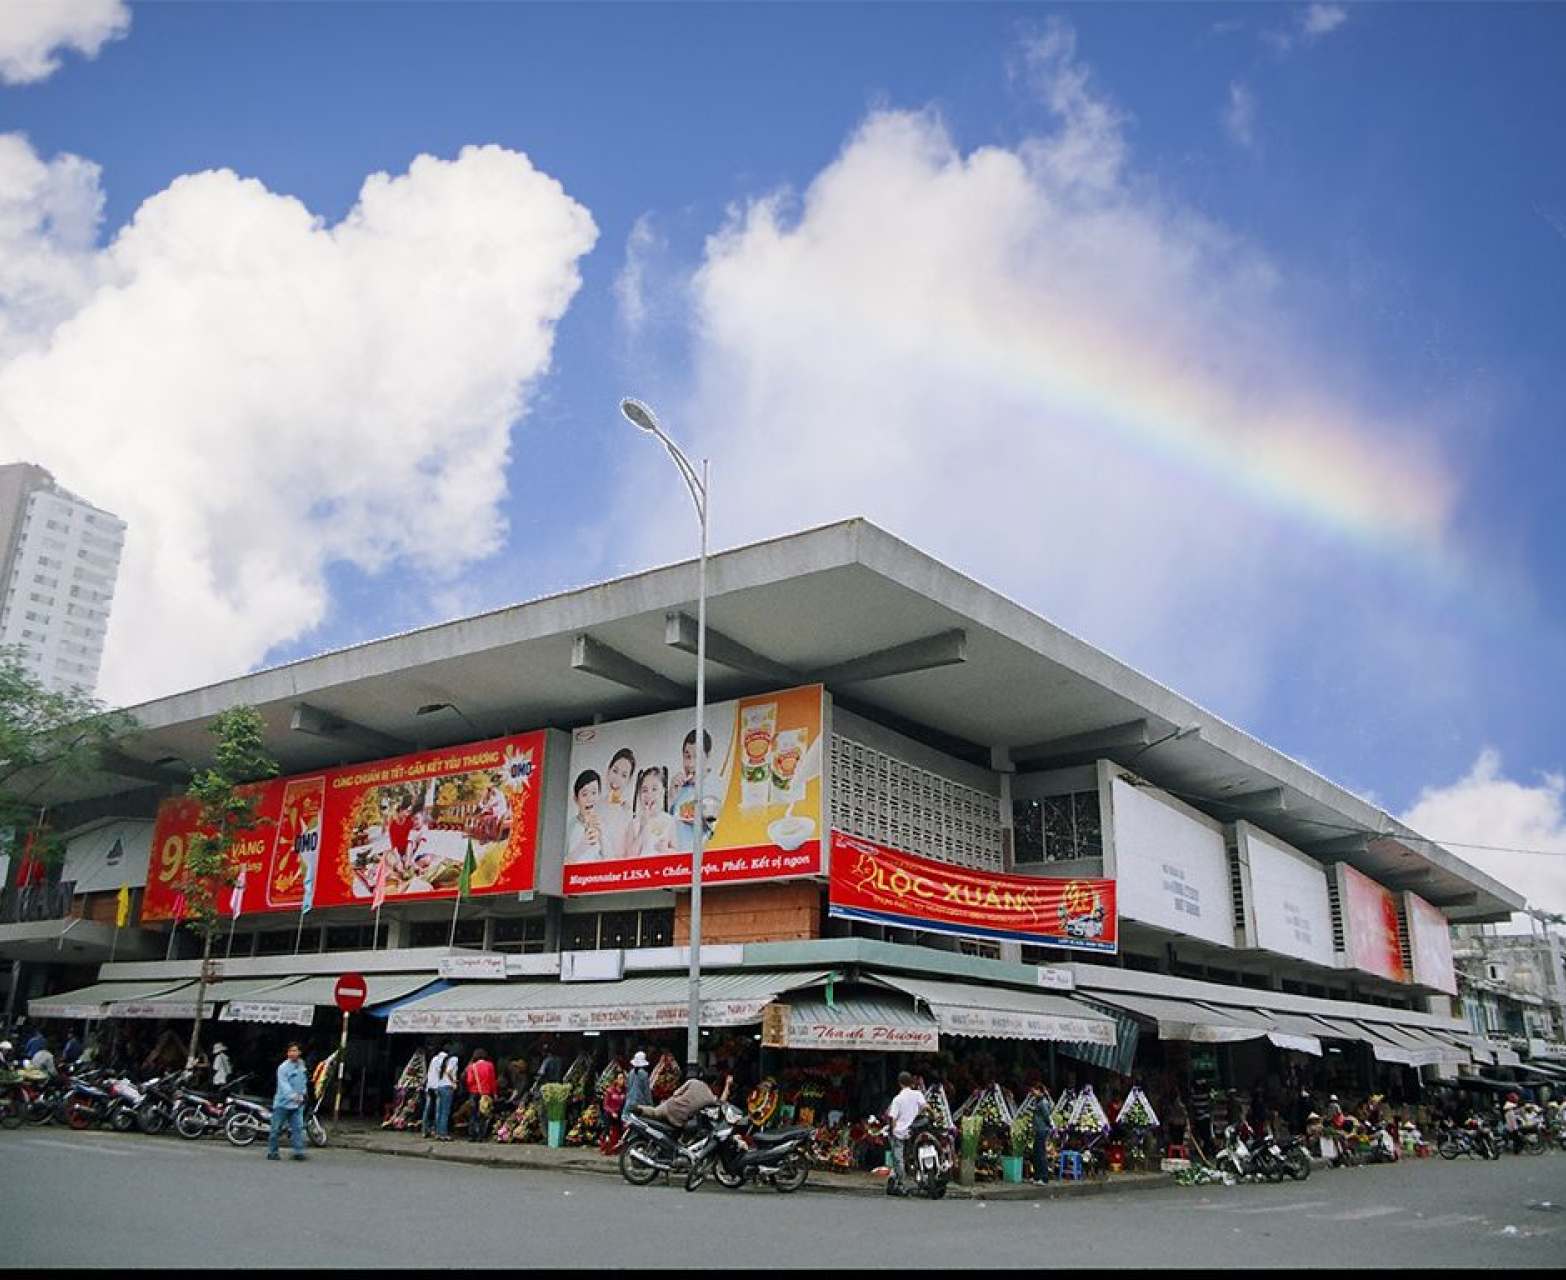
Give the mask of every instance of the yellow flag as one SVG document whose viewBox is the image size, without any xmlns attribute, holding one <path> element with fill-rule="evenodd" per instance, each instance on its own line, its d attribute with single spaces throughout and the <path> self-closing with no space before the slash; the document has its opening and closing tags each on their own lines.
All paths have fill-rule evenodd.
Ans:
<svg viewBox="0 0 1566 1280">
<path fill-rule="evenodd" d="M 128 922 L 130 911 L 130 892 L 128 886 L 122 886 L 119 891 L 117 901 L 116 928 L 124 928 Z"/>
</svg>

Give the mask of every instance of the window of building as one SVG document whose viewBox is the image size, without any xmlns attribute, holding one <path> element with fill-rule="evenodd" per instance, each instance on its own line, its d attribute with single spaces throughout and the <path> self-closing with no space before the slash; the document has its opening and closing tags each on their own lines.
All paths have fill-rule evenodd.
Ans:
<svg viewBox="0 0 1566 1280">
<path fill-rule="evenodd" d="M 415 948 L 445 946 L 452 937 L 451 921 L 432 920 L 412 923 L 409 945 Z M 457 921 L 453 945 L 464 946 L 484 946 L 485 922 L 482 918 Z"/>
<path fill-rule="evenodd" d="M 373 924 L 333 926 L 327 928 L 325 949 L 330 952 L 380 949 L 386 945 L 389 928 L 386 924 L 381 925 L 378 939 Z"/>
<path fill-rule="evenodd" d="M 319 927 L 301 930 L 284 929 L 262 932 L 257 937 L 256 956 L 267 956 L 298 953 L 302 954 L 319 952 L 321 945 L 321 931 Z"/>
<path fill-rule="evenodd" d="M 494 950 L 536 955 L 545 951 L 546 923 L 543 916 L 531 916 L 519 918 L 497 918 L 492 922 L 490 947 Z"/>
<path fill-rule="evenodd" d="M 591 913 L 564 915 L 562 922 L 562 950 L 589 950 L 598 949 L 599 915 Z"/>
<path fill-rule="evenodd" d="M 1015 863 L 1020 864 L 1103 857 L 1102 826 L 1098 791 L 1090 790 L 1015 802 L 1013 808 Z"/>
</svg>

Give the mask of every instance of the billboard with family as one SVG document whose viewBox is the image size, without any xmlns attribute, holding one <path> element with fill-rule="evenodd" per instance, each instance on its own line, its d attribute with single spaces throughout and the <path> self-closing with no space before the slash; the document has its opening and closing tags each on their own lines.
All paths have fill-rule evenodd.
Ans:
<svg viewBox="0 0 1566 1280">
<path fill-rule="evenodd" d="M 463 864 L 470 846 L 476 863 L 468 885 L 471 894 L 524 892 L 534 890 L 545 735 L 540 731 L 256 784 L 259 824 L 234 847 L 231 858 L 236 872 L 243 871 L 238 913 L 300 911 L 308 898 L 312 908 L 374 903 L 377 896 L 400 901 L 448 898 L 457 892 Z M 159 806 L 142 913 L 144 921 L 179 917 L 179 886 L 191 840 L 200 830 L 195 802 L 179 796 Z M 223 894 L 221 914 L 232 914 L 232 902 Z"/>
<path fill-rule="evenodd" d="M 693 709 L 580 728 L 573 735 L 563 889 L 567 895 L 689 885 L 698 816 L 704 824 L 703 884 L 819 875 L 821 851 L 823 688 L 815 685 L 716 704 L 705 709 L 703 750 L 697 749 Z"/>
</svg>

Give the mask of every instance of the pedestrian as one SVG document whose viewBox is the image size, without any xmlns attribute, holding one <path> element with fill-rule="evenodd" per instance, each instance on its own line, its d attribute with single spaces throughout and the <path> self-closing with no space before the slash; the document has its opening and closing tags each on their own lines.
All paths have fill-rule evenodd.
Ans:
<svg viewBox="0 0 1566 1280">
<path fill-rule="evenodd" d="M 1053 1125 L 1050 1108 L 1047 1104 L 1048 1096 L 1042 1081 L 1034 1084 L 1030 1092 L 1034 1104 L 1030 1115 L 1032 1134 L 1032 1150 L 1034 1174 L 1033 1181 L 1035 1185 L 1044 1185 L 1049 1179 L 1050 1169 L 1048 1157 L 1048 1144 Z"/>
<path fill-rule="evenodd" d="M 547 1046 L 545 1055 L 539 1066 L 537 1074 L 537 1084 L 562 1083 L 565 1070 L 565 1064 L 557 1044 L 552 1043 Z"/>
<path fill-rule="evenodd" d="M 904 1174 L 905 1146 L 911 1132 L 911 1126 L 925 1105 L 925 1096 L 914 1087 L 914 1076 L 907 1071 L 901 1071 L 897 1078 L 900 1090 L 890 1103 L 887 1114 L 890 1125 L 890 1140 L 892 1156 L 892 1168 L 887 1187 L 887 1195 L 904 1196 L 909 1194 L 905 1184 Z"/>
<path fill-rule="evenodd" d="M 226 1045 L 222 1042 L 215 1042 L 213 1046 L 213 1055 L 210 1066 L 211 1072 L 210 1076 L 212 1087 L 221 1089 L 229 1084 L 233 1074 L 233 1069 Z"/>
<path fill-rule="evenodd" d="M 35 1026 L 23 1042 L 22 1054 L 24 1062 L 30 1061 L 35 1054 L 44 1048 L 46 1038 L 41 1028 Z"/>
<path fill-rule="evenodd" d="M 272 1112 L 267 1158 L 271 1160 L 279 1160 L 279 1140 L 284 1123 L 289 1124 L 293 1158 L 297 1161 L 305 1160 L 303 1111 L 306 1100 L 307 1074 L 300 1045 L 292 1041 L 287 1047 L 285 1057 L 277 1069 L 277 1083 Z"/>
<path fill-rule="evenodd" d="M 61 1064 L 67 1068 L 74 1066 L 82 1055 L 83 1049 L 82 1043 L 77 1036 L 74 1028 L 68 1028 L 66 1038 L 61 1050 L 60 1059 Z"/>
<path fill-rule="evenodd" d="M 449 1055 L 445 1048 L 439 1048 L 430 1057 L 424 1079 L 424 1098 L 422 1136 L 426 1138 L 434 1138 L 438 1135 L 437 1115 L 439 1104 L 439 1086 L 445 1075 L 446 1060 Z"/>
<path fill-rule="evenodd" d="M 44 1072 L 51 1080 L 57 1078 L 59 1074 L 55 1057 L 52 1051 L 52 1043 L 48 1037 L 40 1037 L 39 1046 L 29 1059 L 28 1064 L 33 1070 Z"/>
<path fill-rule="evenodd" d="M 464 1076 L 465 1086 L 470 1096 L 468 1124 L 468 1141 L 481 1142 L 486 1136 L 495 1105 L 496 1085 L 495 1067 L 486 1050 L 482 1047 L 475 1050 Z"/>
<path fill-rule="evenodd" d="M 451 1142 L 450 1125 L 453 1103 L 458 1082 L 458 1060 L 455 1044 L 447 1044 L 440 1074 L 435 1087 L 436 1099 L 436 1128 L 435 1141 Z"/>
<path fill-rule="evenodd" d="M 622 1116 L 632 1114 L 637 1106 L 652 1105 L 650 1078 L 649 1061 L 644 1051 L 638 1050 L 631 1059 L 630 1068 L 626 1078 L 624 1102 L 621 1111 Z"/>
</svg>

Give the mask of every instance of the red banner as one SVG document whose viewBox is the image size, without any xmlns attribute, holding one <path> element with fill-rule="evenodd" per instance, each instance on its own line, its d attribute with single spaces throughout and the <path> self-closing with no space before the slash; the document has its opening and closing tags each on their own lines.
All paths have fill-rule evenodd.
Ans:
<svg viewBox="0 0 1566 1280">
<path fill-rule="evenodd" d="M 1117 951 L 1116 886 L 1114 880 L 1025 877 L 969 869 L 903 853 L 833 830 L 829 882 L 830 915 L 981 938 L 1108 953 Z"/>
<path fill-rule="evenodd" d="M 308 882 L 313 881 L 312 908 L 371 904 L 381 863 L 386 862 L 385 894 L 388 901 L 433 900 L 454 896 L 470 843 L 476 860 L 469 891 L 474 895 L 531 891 L 535 886 L 539 799 L 543 773 L 544 734 L 536 732 L 256 784 L 250 791 L 259 795 L 258 827 L 244 834 L 231 852 L 231 865 L 246 872 L 239 914 L 301 910 Z M 199 832 L 196 803 L 182 796 L 164 802 L 158 812 L 141 919 L 172 919 L 190 839 Z M 232 914 L 228 892 L 220 894 L 219 913 Z"/>
</svg>

